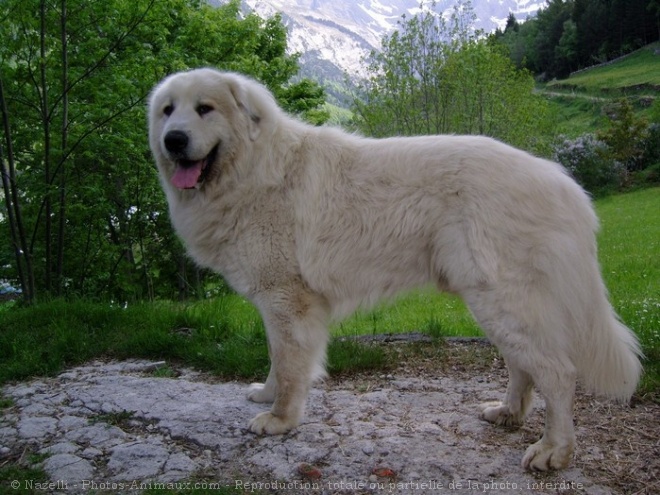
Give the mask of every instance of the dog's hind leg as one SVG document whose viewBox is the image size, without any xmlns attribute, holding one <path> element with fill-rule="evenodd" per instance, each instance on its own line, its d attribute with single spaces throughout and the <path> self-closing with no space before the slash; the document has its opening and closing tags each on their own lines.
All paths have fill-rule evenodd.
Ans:
<svg viewBox="0 0 660 495">
<path fill-rule="evenodd" d="M 297 426 L 303 416 L 305 403 L 309 390 L 314 379 L 324 375 L 325 356 L 328 338 L 327 325 L 329 311 L 324 300 L 300 287 L 289 287 L 288 289 L 261 295 L 254 299 L 264 320 L 268 337 L 271 365 L 269 376 L 264 385 L 253 384 L 247 396 L 252 399 L 273 399 L 272 410 L 260 414 L 251 420 L 249 429 L 258 434 L 282 434 Z"/>
<path fill-rule="evenodd" d="M 535 384 L 546 403 L 546 420 L 543 438 L 527 449 L 522 461 L 523 467 L 533 470 L 561 469 L 567 466 L 574 450 L 575 440 L 573 421 L 573 404 L 577 371 L 562 346 L 567 344 L 557 337 L 558 328 L 544 328 L 541 318 L 535 318 L 529 311 L 534 304 L 531 298 L 519 293 L 517 297 L 506 297 L 496 289 L 490 288 L 462 292 L 463 297 L 484 331 L 504 356 L 510 372 L 510 379 L 505 400 L 501 403 L 485 405 L 482 409 L 482 417 L 491 422 L 502 425 L 517 424 L 521 423 L 531 404 L 532 385 Z M 549 307 L 553 302 L 545 298 L 545 302 Z M 561 325 L 560 318 L 556 318 L 556 324 Z"/>
<path fill-rule="evenodd" d="M 522 465 L 525 469 L 544 471 L 551 469 L 561 469 L 567 466 L 571 459 L 575 445 L 575 437 L 573 421 L 573 410 L 576 376 L 568 370 L 540 368 L 536 374 L 535 381 L 546 403 L 545 426 L 542 438 L 528 448 L 523 458 Z"/>
</svg>

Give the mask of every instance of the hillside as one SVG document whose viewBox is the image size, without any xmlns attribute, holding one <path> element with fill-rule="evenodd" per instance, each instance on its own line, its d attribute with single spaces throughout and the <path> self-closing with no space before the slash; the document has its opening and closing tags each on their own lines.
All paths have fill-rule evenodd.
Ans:
<svg viewBox="0 0 660 495">
<path fill-rule="evenodd" d="M 573 137 L 596 130 L 602 126 L 612 103 L 624 96 L 630 98 L 638 115 L 643 116 L 652 121 L 657 119 L 656 101 L 660 95 L 660 43 L 652 43 L 626 56 L 613 61 L 574 73 L 567 79 L 552 81 L 537 88 L 538 92 L 547 97 L 557 116 L 556 133 Z"/>
<path fill-rule="evenodd" d="M 568 79 L 554 81 L 548 84 L 548 88 L 565 88 L 576 89 L 581 91 L 610 93 L 614 91 L 627 93 L 645 91 L 660 92 L 660 43 L 653 43 L 625 56 L 607 63 L 573 73 Z"/>
</svg>

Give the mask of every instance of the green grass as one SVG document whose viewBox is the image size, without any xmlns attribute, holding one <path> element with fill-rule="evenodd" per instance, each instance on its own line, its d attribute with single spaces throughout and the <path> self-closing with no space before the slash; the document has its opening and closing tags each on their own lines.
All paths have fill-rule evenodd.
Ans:
<svg viewBox="0 0 660 495">
<path fill-rule="evenodd" d="M 0 314 L 0 383 L 27 378 L 36 375 L 51 375 L 68 366 L 79 364 L 98 357 L 121 359 L 131 357 L 155 359 L 169 359 L 230 377 L 256 378 L 268 370 L 267 349 L 261 321 L 253 307 L 240 298 L 233 296 L 215 300 L 184 304 L 165 302 L 122 307 L 79 300 L 72 301 L 58 300 L 40 304 L 30 308 L 16 307 Z"/>
<path fill-rule="evenodd" d="M 483 334 L 460 299 L 448 294 L 440 293 L 432 287 L 411 292 L 391 302 L 385 302 L 370 311 L 359 311 L 347 319 L 333 326 L 332 333 L 336 336 L 347 336 L 392 333 L 423 332 L 439 336 L 482 336 Z"/>
<path fill-rule="evenodd" d="M 125 359 L 131 357 L 165 360 L 194 367 L 228 378 L 263 381 L 268 369 L 267 345 L 261 320 L 255 308 L 239 296 L 228 295 L 210 300 L 188 303 L 161 302 L 124 307 L 81 300 L 70 301 L 56 300 L 27 308 L 16 305 L 0 312 L 0 384 L 39 375 L 53 375 L 69 367 L 97 358 Z M 600 199 L 595 204 L 603 225 L 599 235 L 600 259 L 613 305 L 625 323 L 639 334 L 647 358 L 644 391 L 660 390 L 660 226 L 657 213 L 660 209 L 660 189 L 654 188 Z M 458 336 L 480 336 L 481 332 L 463 303 L 455 297 L 438 293 L 433 288 L 413 291 L 390 304 L 383 304 L 370 311 L 361 311 L 331 328 L 334 337 L 421 331 L 435 337 Z M 388 364 L 382 348 L 334 338 L 329 349 L 329 368 L 332 374 L 387 369 Z"/>
<path fill-rule="evenodd" d="M 557 135 L 563 135 L 571 138 L 575 138 L 586 133 L 595 133 L 596 131 L 605 127 L 607 119 L 603 109 L 605 102 L 600 99 L 594 99 L 590 97 L 583 97 L 572 95 L 564 95 L 558 94 L 548 95 L 546 92 L 546 97 L 549 103 L 549 107 L 554 118 L 554 130 Z"/>
<path fill-rule="evenodd" d="M 3 464 L 0 468 L 0 495 L 19 494 L 26 494 L 48 493 L 46 486 L 49 481 L 47 473 L 38 467 L 24 467 L 17 464 Z M 32 484 L 31 487 L 27 480 L 31 480 Z M 18 483 L 18 485 L 12 485 L 12 483 Z"/>
</svg>

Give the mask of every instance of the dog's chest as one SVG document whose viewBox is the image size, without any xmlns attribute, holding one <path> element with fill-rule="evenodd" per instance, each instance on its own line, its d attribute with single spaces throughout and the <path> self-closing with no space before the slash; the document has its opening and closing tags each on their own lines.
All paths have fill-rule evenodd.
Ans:
<svg viewBox="0 0 660 495">
<path fill-rule="evenodd" d="M 233 205 L 223 202 L 192 202 L 171 205 L 171 215 L 175 229 L 184 242 L 190 256 L 199 264 L 220 273 L 240 293 L 246 295 L 258 292 L 263 287 L 277 285 L 293 273 L 299 273 L 295 257 L 292 219 L 290 214 L 281 202 L 271 198 L 267 202 L 263 197 L 252 201 L 236 201 Z"/>
</svg>

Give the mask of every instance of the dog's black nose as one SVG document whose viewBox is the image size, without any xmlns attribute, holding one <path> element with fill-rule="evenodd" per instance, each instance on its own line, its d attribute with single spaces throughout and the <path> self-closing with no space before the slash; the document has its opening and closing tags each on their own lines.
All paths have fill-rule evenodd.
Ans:
<svg viewBox="0 0 660 495">
<path fill-rule="evenodd" d="M 167 133 L 164 138 L 164 142 L 166 149 L 170 152 L 175 153 L 179 153 L 183 152 L 186 148 L 188 144 L 189 139 L 187 134 L 182 131 L 174 130 Z"/>
</svg>

